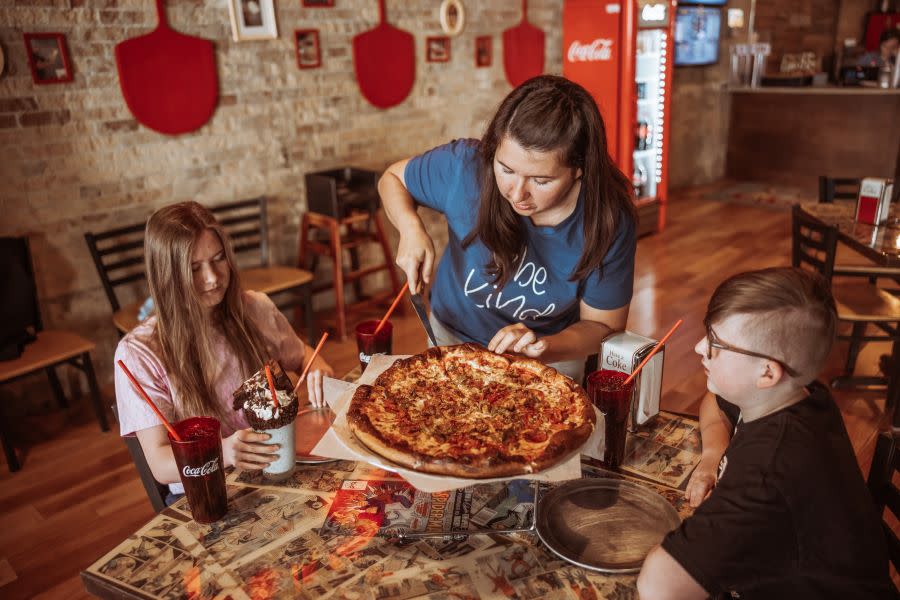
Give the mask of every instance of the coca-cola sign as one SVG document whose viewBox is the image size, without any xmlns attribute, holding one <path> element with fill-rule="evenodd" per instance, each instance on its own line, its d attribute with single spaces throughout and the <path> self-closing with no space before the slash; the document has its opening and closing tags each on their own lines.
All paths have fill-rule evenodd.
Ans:
<svg viewBox="0 0 900 600">
<path fill-rule="evenodd" d="M 219 470 L 219 464 L 218 457 L 209 461 L 200 467 L 184 466 L 182 472 L 185 477 L 202 477 L 213 473 Z"/>
<path fill-rule="evenodd" d="M 578 40 L 574 40 L 570 45 L 567 54 L 567 58 L 569 62 L 586 62 L 609 61 L 612 59 L 612 52 L 613 40 L 605 38 L 598 38 L 587 44 L 582 43 Z"/>
</svg>

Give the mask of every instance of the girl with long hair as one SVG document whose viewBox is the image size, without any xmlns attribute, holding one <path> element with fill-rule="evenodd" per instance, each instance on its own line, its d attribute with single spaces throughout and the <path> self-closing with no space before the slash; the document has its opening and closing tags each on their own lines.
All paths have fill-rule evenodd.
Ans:
<svg viewBox="0 0 900 600">
<path fill-rule="evenodd" d="M 387 215 L 400 232 L 396 263 L 404 270 L 413 292 L 431 283 L 435 246 L 415 208 L 418 203 L 441 212 L 447 217 L 449 242 L 438 267 L 431 293 L 432 323 L 439 345 L 474 341 L 497 353 L 512 352 L 540 359 L 580 383 L 585 357 L 598 351 L 604 337 L 625 327 L 632 291 L 637 222 L 629 182 L 608 156 L 605 127 L 594 99 L 579 85 L 562 77 L 546 75 L 528 80 L 504 98 L 481 140 L 457 140 L 389 166 L 378 185 Z"/>
<path fill-rule="evenodd" d="M 156 405 L 170 421 L 201 415 L 217 417 L 222 425 L 224 463 L 246 469 L 261 469 L 274 460 L 278 445 L 266 444 L 269 435 L 251 430 L 242 412 L 232 410 L 232 392 L 269 359 L 277 359 L 286 371 L 299 371 L 313 351 L 297 337 L 286 318 L 265 294 L 241 289 L 230 239 L 210 211 L 196 202 L 184 202 L 160 208 L 148 220 L 145 232 L 145 269 L 156 313 L 127 334 L 119 343 L 114 357 L 127 365 Z M 121 436 L 135 432 L 156 481 L 170 485 L 173 494 L 182 493 L 179 474 L 164 426 L 144 401 L 121 370 L 116 368 L 115 381 Z M 307 382 L 310 402 L 316 407 L 324 405 L 322 389 L 323 376 L 333 374 L 330 366 L 319 356 L 310 367 Z"/>
</svg>

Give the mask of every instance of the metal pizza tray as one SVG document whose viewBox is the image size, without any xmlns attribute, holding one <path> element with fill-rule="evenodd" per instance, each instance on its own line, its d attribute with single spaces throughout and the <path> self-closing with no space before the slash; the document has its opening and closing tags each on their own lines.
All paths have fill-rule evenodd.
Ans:
<svg viewBox="0 0 900 600">
<path fill-rule="evenodd" d="M 581 567 L 605 573 L 637 573 L 650 550 L 663 539 L 665 534 L 680 524 L 680 518 L 674 507 L 660 495 L 646 488 L 628 481 L 605 478 L 577 479 L 542 493 L 537 506 L 536 533 L 550 550 L 565 560 Z"/>
</svg>

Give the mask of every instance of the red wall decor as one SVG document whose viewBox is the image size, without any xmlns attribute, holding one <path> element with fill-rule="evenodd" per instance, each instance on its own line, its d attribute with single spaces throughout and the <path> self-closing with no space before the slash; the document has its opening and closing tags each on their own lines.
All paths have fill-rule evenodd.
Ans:
<svg viewBox="0 0 900 600">
<path fill-rule="evenodd" d="M 426 38 L 426 62 L 449 62 L 451 51 L 450 38 L 446 36 L 430 36 Z"/>
<path fill-rule="evenodd" d="M 24 42 L 34 84 L 38 85 L 69 82 L 73 80 L 73 75 L 64 35 L 60 33 L 24 33 Z"/>
<path fill-rule="evenodd" d="M 371 104 L 379 108 L 389 108 L 403 101 L 411 91 L 415 78 L 415 40 L 410 33 L 392 26 L 386 21 L 385 0 L 379 0 L 379 26 L 353 37 L 353 54 L 354 68 L 361 93 Z"/>
<path fill-rule="evenodd" d="M 156 0 L 159 23 L 155 31 L 116 44 L 115 52 L 121 90 L 127 105 L 137 120 L 149 128 L 164 134 L 174 135 L 193 131 L 201 127 L 211 118 L 218 101 L 218 83 L 215 51 L 212 41 L 179 33 L 168 26 L 162 0 Z"/>
<path fill-rule="evenodd" d="M 309 69 L 321 67 L 321 52 L 318 29 L 301 29 L 294 32 L 296 48 L 298 68 L 303 69 Z"/>
<path fill-rule="evenodd" d="M 475 40 L 475 63 L 476 67 L 489 67 L 492 63 L 492 56 L 493 40 L 491 36 L 478 36 Z"/>
</svg>

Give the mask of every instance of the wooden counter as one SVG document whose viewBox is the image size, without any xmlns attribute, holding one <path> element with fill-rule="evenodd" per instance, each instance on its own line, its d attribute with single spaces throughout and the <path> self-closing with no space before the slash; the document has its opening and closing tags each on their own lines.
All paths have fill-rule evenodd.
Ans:
<svg viewBox="0 0 900 600">
<path fill-rule="evenodd" d="M 737 88 L 731 90 L 731 115 L 725 175 L 734 179 L 776 182 L 800 187 L 814 197 L 817 193 L 817 179 L 820 174 L 838 177 L 893 176 L 900 146 L 900 90 L 854 87 L 765 88 Z"/>
</svg>

